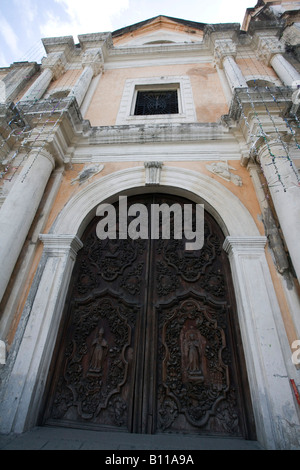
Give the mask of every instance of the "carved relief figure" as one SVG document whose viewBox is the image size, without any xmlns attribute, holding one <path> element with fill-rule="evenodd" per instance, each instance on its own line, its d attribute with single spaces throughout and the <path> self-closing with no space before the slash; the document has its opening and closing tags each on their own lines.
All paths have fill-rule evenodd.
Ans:
<svg viewBox="0 0 300 470">
<path fill-rule="evenodd" d="M 182 356 L 183 364 L 183 372 L 185 376 L 187 381 L 193 380 L 202 381 L 204 380 L 202 365 L 201 340 L 201 336 L 198 330 L 190 329 L 184 333 L 184 337 L 182 347 L 183 358 Z"/>
<path fill-rule="evenodd" d="M 202 374 L 200 364 L 200 354 L 201 356 L 199 342 L 195 335 L 193 333 L 189 335 L 188 344 L 188 369 L 191 374 L 200 373 Z"/>
<path fill-rule="evenodd" d="M 93 342 L 92 345 L 95 346 L 94 349 L 91 360 L 90 371 L 96 372 L 100 372 L 102 370 L 103 362 L 107 354 L 108 345 L 106 340 L 104 338 L 104 332 L 103 328 L 101 328 L 98 335 Z"/>
</svg>

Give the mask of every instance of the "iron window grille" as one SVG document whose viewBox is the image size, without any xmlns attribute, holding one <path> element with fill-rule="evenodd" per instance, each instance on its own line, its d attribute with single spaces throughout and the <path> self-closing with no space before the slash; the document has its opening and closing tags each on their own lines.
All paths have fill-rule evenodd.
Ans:
<svg viewBox="0 0 300 470">
<path fill-rule="evenodd" d="M 177 90 L 159 90 L 155 91 L 138 91 L 137 95 L 135 108 L 134 115 L 148 115 L 171 114 L 178 114 L 178 95 Z"/>
</svg>

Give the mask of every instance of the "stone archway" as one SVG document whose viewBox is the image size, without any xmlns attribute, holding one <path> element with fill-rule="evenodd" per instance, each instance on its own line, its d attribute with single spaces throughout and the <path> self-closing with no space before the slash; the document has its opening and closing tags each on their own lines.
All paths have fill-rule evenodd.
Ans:
<svg viewBox="0 0 300 470">
<path fill-rule="evenodd" d="M 159 191 L 173 194 L 186 195 L 195 202 L 206 202 L 208 211 L 212 213 L 226 236 L 223 248 L 228 253 L 233 279 L 239 320 L 252 400 L 258 440 L 267 449 L 290 448 L 299 444 L 293 428 L 299 424 L 277 331 L 282 325 L 276 324 L 281 315 L 265 254 L 266 238 L 260 235 L 255 222 L 246 208 L 229 190 L 209 177 L 194 171 L 165 166 L 162 173 Z M 32 288 L 34 292 L 23 313 L 29 318 L 9 376 L 3 387 L 4 392 L 0 409 L 0 432 L 21 432 L 36 425 L 45 387 L 45 383 L 58 332 L 59 325 L 77 252 L 82 246 L 80 236 L 93 216 L 98 204 L 124 191 L 145 192 L 145 167 L 134 167 L 102 178 L 87 186 L 67 203 L 48 234 L 40 235 L 44 245 L 44 253 Z M 285 418 L 289 414 L 289 423 Z"/>
<path fill-rule="evenodd" d="M 186 198 L 158 193 L 133 195 L 126 200 L 126 212 L 130 213 L 130 208 L 143 208 L 149 215 L 146 228 L 151 226 L 152 207 L 177 208 L 180 212 L 180 237 L 173 235 L 174 222 L 169 224 L 167 238 L 146 236 L 135 239 L 119 237 L 119 210 L 124 208 L 117 202 L 113 205 L 117 228 L 113 238 L 98 239 L 97 232 L 99 217 L 92 219 L 82 236 L 83 247 L 77 258 L 62 320 L 61 331 L 52 363 L 43 423 L 49 425 L 106 430 L 111 429 L 143 434 L 168 433 L 182 433 L 250 438 L 255 436 L 252 407 L 239 329 L 229 263 L 226 254 L 222 249 L 225 237 L 215 220 L 206 211 L 204 218 L 204 242 L 202 247 L 187 250 L 182 216 L 186 207 L 194 208 L 194 222 L 196 226 L 196 207 Z M 161 232 L 171 220 L 170 212 L 166 221 L 160 224 Z M 125 215 L 132 223 L 132 217 Z"/>
</svg>

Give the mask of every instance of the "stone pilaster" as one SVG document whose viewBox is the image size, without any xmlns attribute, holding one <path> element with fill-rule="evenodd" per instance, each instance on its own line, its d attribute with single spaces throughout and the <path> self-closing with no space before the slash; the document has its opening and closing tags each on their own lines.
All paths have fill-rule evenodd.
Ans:
<svg viewBox="0 0 300 470">
<path fill-rule="evenodd" d="M 50 153 L 46 150 L 37 148 L 30 152 L 28 159 L 14 185 L 2 206 L 0 212 L 0 263 L 1 267 L 0 274 L 0 302 L 4 294 L 14 268 L 23 246 L 34 218 L 50 176 L 55 164 L 54 159 Z"/>
<path fill-rule="evenodd" d="M 11 368 L 11 372 L 8 378 L 2 385 L 0 405 L 0 432 L 7 433 L 13 432 L 20 433 L 35 425 L 37 421 L 52 356 L 64 306 L 68 286 L 78 251 L 83 245 L 76 235 L 57 235 L 45 234 L 40 237 L 44 245 L 44 254 L 40 264 L 38 289 L 31 302 L 24 307 L 23 317 L 27 316 L 28 320 L 22 335 L 21 341 L 18 348 L 10 357 L 7 366 Z M 44 301 L 50 295 L 49 301 Z M 15 354 L 15 362 L 13 358 Z"/>
<path fill-rule="evenodd" d="M 89 88 L 91 82 L 94 77 L 102 73 L 104 63 L 102 54 L 100 49 L 89 49 L 83 54 L 82 63 L 83 71 L 70 94 L 75 97 L 80 107 L 86 94 Z"/>
<path fill-rule="evenodd" d="M 231 91 L 232 91 L 236 88 L 243 87 L 247 87 L 246 81 L 242 73 L 235 60 L 236 54 L 236 46 L 232 39 L 217 39 L 214 44 L 215 48 L 214 50 L 215 56 L 215 60 L 220 69 L 224 69 L 225 74 L 227 78 Z"/>
<path fill-rule="evenodd" d="M 236 237 L 230 236 L 225 239 L 223 247 L 228 254 L 231 267 L 236 296 L 240 327 L 245 355 L 253 407 L 259 442 L 267 449 L 297 449 L 300 444 L 299 436 L 295 430 L 299 428 L 299 417 L 291 389 L 280 336 L 278 332 L 284 329 L 279 306 L 265 254 L 266 237 Z"/>
<path fill-rule="evenodd" d="M 294 67 L 286 60 L 282 54 L 285 52 L 285 46 L 274 36 L 267 36 L 257 33 L 256 41 L 257 53 L 260 60 L 264 62 L 267 66 L 271 66 L 274 70 L 282 82 L 286 86 L 295 86 L 300 85 L 300 75 Z"/>
<path fill-rule="evenodd" d="M 9 102 L 15 99 L 18 94 L 26 85 L 26 84 L 34 75 L 38 71 L 39 67 L 36 63 L 22 62 L 18 62 L 11 65 L 9 73 L 0 81 L 0 102 L 4 103 Z"/>
<path fill-rule="evenodd" d="M 300 257 L 299 244 L 300 222 L 300 188 L 293 162 L 288 158 L 286 149 L 283 142 L 277 139 L 270 138 L 267 143 L 263 138 L 261 144 L 257 146 L 257 159 L 261 166 L 267 181 L 278 219 L 298 280 L 300 281 Z"/>
<path fill-rule="evenodd" d="M 65 71 L 66 60 L 64 53 L 61 52 L 57 53 L 50 53 L 47 57 L 43 59 L 42 64 L 42 73 L 35 81 L 29 89 L 21 99 L 21 101 L 25 101 L 36 100 L 40 99 L 46 91 L 48 87 L 52 80 L 57 80 Z"/>
</svg>

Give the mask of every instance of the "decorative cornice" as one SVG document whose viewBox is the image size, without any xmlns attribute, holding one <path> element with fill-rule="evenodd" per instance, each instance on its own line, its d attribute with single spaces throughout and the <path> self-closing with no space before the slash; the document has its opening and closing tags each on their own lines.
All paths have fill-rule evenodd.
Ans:
<svg viewBox="0 0 300 470">
<path fill-rule="evenodd" d="M 78 38 L 80 45 L 81 48 L 84 52 L 89 49 L 100 48 L 104 47 L 105 49 L 113 47 L 112 36 L 113 35 L 109 32 L 104 32 L 100 33 L 94 33 L 78 35 Z"/>
<path fill-rule="evenodd" d="M 63 36 L 65 37 L 61 37 L 43 38 L 42 41 L 43 45 L 47 53 L 48 54 L 60 52 L 65 52 L 68 50 L 72 50 L 74 47 L 74 41 L 73 36 Z"/>
<path fill-rule="evenodd" d="M 282 32 L 286 25 L 285 21 L 283 20 L 279 20 L 269 21 L 271 20 L 264 21 L 262 20 L 258 21 L 252 20 L 248 28 L 247 32 L 252 36 L 258 31 L 263 32 L 273 32 L 270 34 L 275 34 L 276 36 L 280 36 L 281 32 Z"/>
<path fill-rule="evenodd" d="M 143 124 L 111 126 L 91 127 L 87 127 L 85 132 L 84 137 L 88 138 L 89 144 L 109 144 L 144 143 L 163 142 L 194 142 L 224 139 L 232 139 L 228 129 L 224 126 L 218 123 L 202 124 L 204 123 L 187 123 L 177 124 Z"/>
</svg>

